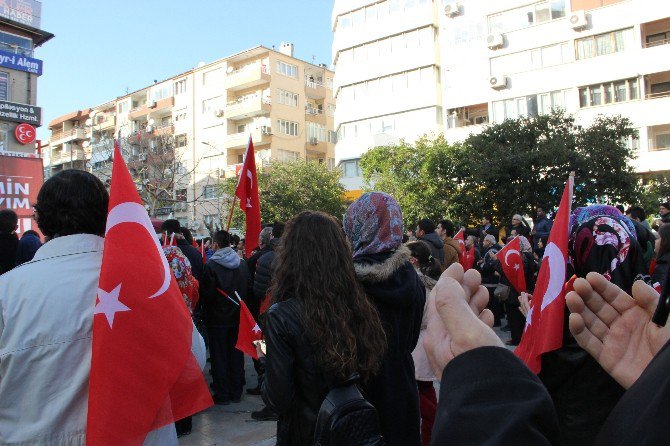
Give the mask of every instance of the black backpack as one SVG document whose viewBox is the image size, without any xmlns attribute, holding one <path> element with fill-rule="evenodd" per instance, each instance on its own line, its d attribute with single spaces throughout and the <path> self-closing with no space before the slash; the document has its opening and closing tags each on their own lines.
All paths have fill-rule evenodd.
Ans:
<svg viewBox="0 0 670 446">
<path fill-rule="evenodd" d="M 381 431 L 378 414 L 375 408 L 362 394 L 357 384 L 361 377 L 356 372 L 347 380 L 329 391 L 320 408 L 317 418 L 314 439 L 314 446 L 381 446 L 385 444 Z"/>
</svg>

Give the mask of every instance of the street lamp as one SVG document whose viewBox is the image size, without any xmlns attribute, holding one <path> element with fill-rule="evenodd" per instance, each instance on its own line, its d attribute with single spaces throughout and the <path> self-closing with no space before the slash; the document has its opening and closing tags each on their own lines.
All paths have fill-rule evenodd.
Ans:
<svg viewBox="0 0 670 446">
<path fill-rule="evenodd" d="M 221 197 L 219 196 L 220 192 L 220 175 L 218 171 L 216 175 L 217 181 L 217 219 L 220 224 L 221 222 Z M 218 148 L 210 143 L 205 141 L 201 141 L 201 143 L 215 150 L 216 154 L 203 157 L 204 158 L 209 158 L 209 159 L 220 156 L 223 154 Z M 211 160 L 210 162 L 210 172 L 212 171 Z M 195 200 L 195 195 L 194 198 Z"/>
</svg>

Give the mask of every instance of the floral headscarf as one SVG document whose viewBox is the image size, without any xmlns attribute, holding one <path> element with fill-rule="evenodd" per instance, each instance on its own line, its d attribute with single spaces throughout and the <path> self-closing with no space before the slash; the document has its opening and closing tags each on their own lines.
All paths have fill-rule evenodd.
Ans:
<svg viewBox="0 0 670 446">
<path fill-rule="evenodd" d="M 631 221 L 618 210 L 610 206 L 596 205 L 574 210 L 570 220 L 571 228 L 569 243 L 569 252 L 571 263 L 577 276 L 584 277 L 590 272 L 597 272 L 629 293 L 636 277 L 644 272 L 644 266 L 641 249 L 637 241 L 634 227 Z"/>
<path fill-rule="evenodd" d="M 191 264 L 178 246 L 164 246 L 163 251 L 174 275 L 183 298 L 189 311 L 192 313 L 197 303 L 199 296 L 198 292 L 199 284 L 198 280 L 192 275 Z"/>
<path fill-rule="evenodd" d="M 518 237 L 515 237 L 520 239 L 520 243 L 521 251 L 524 252 L 531 253 L 532 251 L 532 247 L 528 239 L 524 236 L 516 236 Z"/>
<path fill-rule="evenodd" d="M 353 252 L 353 258 L 395 250 L 402 244 L 403 234 L 403 226 L 401 209 L 393 197 L 383 192 L 369 192 L 364 194 L 356 201 L 350 205 L 345 214 L 343 223 L 345 232 L 352 244 Z"/>
</svg>

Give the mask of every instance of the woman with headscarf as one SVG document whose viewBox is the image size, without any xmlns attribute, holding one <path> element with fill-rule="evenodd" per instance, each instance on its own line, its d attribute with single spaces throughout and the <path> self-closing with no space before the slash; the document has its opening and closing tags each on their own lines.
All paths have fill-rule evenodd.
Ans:
<svg viewBox="0 0 670 446">
<path fill-rule="evenodd" d="M 563 347 L 542 356 L 542 370 L 539 376 L 549 391 L 557 412 L 561 433 L 561 444 L 570 446 L 591 445 L 609 414 L 625 390 L 609 376 L 587 352 L 578 346 L 568 329 L 569 312 L 566 308 L 563 341 Z M 593 205 L 575 209 L 570 217 L 569 266 L 578 277 L 584 278 L 590 271 L 599 273 L 631 295 L 632 286 L 638 275 L 644 274 L 644 261 L 633 223 L 614 207 L 603 205 Z"/>
<path fill-rule="evenodd" d="M 522 336 L 525 325 L 525 318 L 519 310 L 520 305 L 519 300 L 519 294 L 505 275 L 501 264 L 495 252 L 491 257 L 494 261 L 493 265 L 500 277 L 500 283 L 509 286 L 509 295 L 504 305 L 510 330 L 511 338 L 505 344 L 515 346 L 519 344 Z M 527 290 L 530 294 L 534 288 L 535 282 L 535 272 L 537 267 L 533 256 L 532 247 L 528 239 L 524 236 L 517 236 L 520 240 L 521 253 Z"/>
<path fill-rule="evenodd" d="M 505 244 L 512 239 L 510 238 L 514 235 L 520 236 L 529 237 L 530 233 L 530 228 L 523 217 L 519 214 L 515 214 L 512 218 L 511 224 L 506 228 L 506 239 Z M 515 230 L 515 234 L 511 233 Z"/>
<path fill-rule="evenodd" d="M 403 226 L 401 210 L 394 198 L 378 191 L 365 194 L 348 208 L 344 217 L 344 230 L 352 245 L 355 271 L 360 284 L 377 309 L 386 333 L 388 345 L 379 373 L 365 386 L 366 394 L 379 413 L 383 437 L 389 446 L 420 446 L 420 421 L 419 398 L 415 377 L 415 370 L 411 354 L 416 346 L 419 335 L 425 302 L 425 288 L 411 263 L 409 248 L 402 246 Z"/>
</svg>

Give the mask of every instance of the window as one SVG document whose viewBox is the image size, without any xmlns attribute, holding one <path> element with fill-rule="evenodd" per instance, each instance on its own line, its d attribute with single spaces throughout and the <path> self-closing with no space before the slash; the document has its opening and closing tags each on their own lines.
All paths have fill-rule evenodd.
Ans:
<svg viewBox="0 0 670 446">
<path fill-rule="evenodd" d="M 180 189 L 176 190 L 175 195 L 175 200 L 180 202 L 184 202 L 187 201 L 187 190 L 185 187 L 184 189 Z"/>
<path fill-rule="evenodd" d="M 202 114 L 213 114 L 218 110 L 223 108 L 224 100 L 223 96 L 218 96 L 213 98 L 207 99 L 202 102 Z"/>
<path fill-rule="evenodd" d="M 212 85 L 218 83 L 222 83 L 224 78 L 224 72 L 222 68 L 219 68 L 203 73 L 203 85 Z"/>
<path fill-rule="evenodd" d="M 217 186 L 215 185 L 206 185 L 208 186 L 204 186 L 203 191 L 203 195 L 202 195 L 204 199 L 213 199 L 217 197 Z"/>
<path fill-rule="evenodd" d="M 328 130 L 328 137 L 327 142 L 329 143 L 336 144 L 337 142 L 337 132 Z"/>
<path fill-rule="evenodd" d="M 656 143 L 655 146 L 655 150 L 670 149 L 670 133 L 666 133 L 668 134 L 660 134 L 656 135 L 655 139 Z"/>
<path fill-rule="evenodd" d="M 565 0 L 549 0 L 537 3 L 533 5 L 517 8 L 497 14 L 488 17 L 489 32 L 494 33 L 503 33 L 524 28 L 530 26 L 547 22 L 565 17 Z"/>
<path fill-rule="evenodd" d="M 553 109 L 565 107 L 565 90 L 550 92 L 499 101 L 494 101 L 492 104 L 494 122 L 501 122 L 507 119 L 514 119 L 524 116 L 533 117 L 542 114 L 548 113 Z M 580 90 L 580 103 L 582 100 L 582 93 Z"/>
<path fill-rule="evenodd" d="M 670 39 L 670 31 L 665 31 L 667 32 L 663 32 L 651 35 L 646 36 L 646 46 L 648 47 L 660 45 L 668 43 Z"/>
<path fill-rule="evenodd" d="M 281 162 L 287 162 L 299 160 L 300 154 L 297 152 L 287 150 L 279 149 L 277 150 L 278 160 Z"/>
<path fill-rule="evenodd" d="M 299 124 L 295 122 L 278 119 L 277 122 L 279 130 L 279 133 L 294 136 L 299 136 Z"/>
<path fill-rule="evenodd" d="M 9 93 L 9 73 L 5 72 L 0 72 L 0 100 L 10 100 Z"/>
<path fill-rule="evenodd" d="M 578 60 L 624 51 L 627 48 L 632 46 L 633 42 L 633 28 L 626 29 L 575 40 L 576 50 L 576 56 Z"/>
<path fill-rule="evenodd" d="M 327 104 L 327 115 L 331 117 L 335 115 L 335 112 L 336 108 L 335 104 Z M 370 88 L 369 91 L 370 93 Z"/>
<path fill-rule="evenodd" d="M 21 54 L 32 57 L 33 49 L 33 44 L 31 39 L 8 33 L 4 32 L 0 32 L 0 49 L 11 52 Z"/>
<path fill-rule="evenodd" d="M 567 43 L 561 43 L 549 46 L 533 49 L 492 58 L 490 62 L 491 69 L 491 73 L 499 73 L 512 74 L 561 64 L 569 61 L 570 56 Z"/>
<path fill-rule="evenodd" d="M 184 111 L 179 112 L 175 113 L 174 117 L 174 121 L 182 121 L 187 119 L 187 113 Z"/>
<path fill-rule="evenodd" d="M 651 95 L 660 96 L 666 95 L 670 90 L 670 82 L 661 82 L 659 83 L 651 84 L 650 89 L 650 91 Z"/>
<path fill-rule="evenodd" d="M 4 129 L 0 129 L 0 152 L 3 151 L 7 151 L 8 149 L 8 134 L 7 130 Z"/>
<path fill-rule="evenodd" d="M 187 144 L 187 135 L 185 134 L 175 135 L 175 147 L 185 147 Z"/>
<path fill-rule="evenodd" d="M 128 110 L 128 102 L 126 101 L 119 103 L 117 109 L 118 107 L 118 113 L 121 114 L 126 113 Z"/>
<path fill-rule="evenodd" d="M 279 103 L 282 104 L 294 107 L 298 107 L 298 94 L 291 92 L 279 89 L 278 91 L 279 95 Z"/>
<path fill-rule="evenodd" d="M 239 124 L 238 126 L 237 124 L 236 132 L 239 133 L 244 133 L 248 130 L 247 129 L 248 124 Z"/>
<path fill-rule="evenodd" d="M 316 140 L 319 141 L 326 141 L 326 130 L 324 125 L 312 122 L 307 122 L 306 124 L 308 141 Z"/>
<path fill-rule="evenodd" d="M 151 92 L 151 100 L 154 101 L 158 101 L 166 98 L 171 96 L 170 87 L 169 85 L 163 85 L 159 87 L 154 87 Z"/>
<path fill-rule="evenodd" d="M 351 161 L 346 161 L 342 163 L 343 167 L 343 176 L 349 178 L 362 177 L 362 171 L 359 165 L 359 160 L 349 160 Z"/>
<path fill-rule="evenodd" d="M 281 74 L 289 77 L 296 78 L 298 77 L 298 70 L 297 66 L 286 63 L 282 61 L 278 61 L 277 64 L 277 72 Z"/>
<path fill-rule="evenodd" d="M 580 106 L 581 108 L 600 105 L 627 101 L 639 99 L 639 82 L 637 78 L 615 81 L 601 84 L 597 84 L 579 88 Z"/>
<path fill-rule="evenodd" d="M 177 95 L 184 93 L 186 90 L 186 79 L 181 79 L 183 80 L 179 80 L 174 83 L 174 94 Z"/>
</svg>

